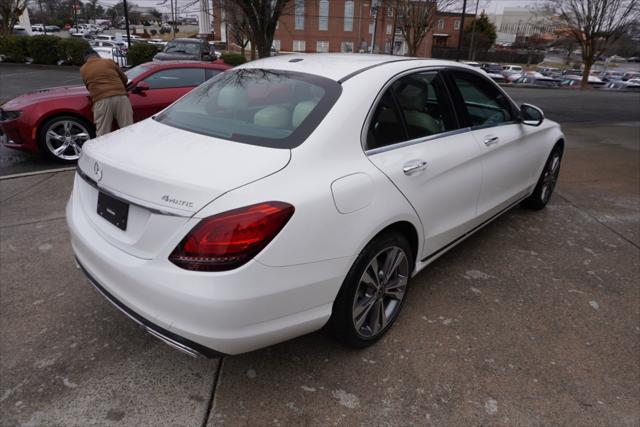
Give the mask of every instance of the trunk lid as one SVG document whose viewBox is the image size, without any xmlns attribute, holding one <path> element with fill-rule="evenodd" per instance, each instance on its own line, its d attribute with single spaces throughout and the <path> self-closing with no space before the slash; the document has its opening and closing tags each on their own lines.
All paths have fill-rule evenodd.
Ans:
<svg viewBox="0 0 640 427">
<path fill-rule="evenodd" d="M 290 150 L 267 148 L 229 141 L 182 130 L 147 119 L 137 124 L 114 132 L 106 136 L 85 143 L 78 167 L 86 179 L 77 179 L 78 193 L 85 213 L 104 237 L 118 247 L 138 257 L 152 258 L 188 219 L 210 202 L 224 193 L 277 172 L 289 164 Z M 122 230 L 97 214 L 98 191 L 97 187 L 128 203 L 129 210 L 126 230 Z"/>
</svg>

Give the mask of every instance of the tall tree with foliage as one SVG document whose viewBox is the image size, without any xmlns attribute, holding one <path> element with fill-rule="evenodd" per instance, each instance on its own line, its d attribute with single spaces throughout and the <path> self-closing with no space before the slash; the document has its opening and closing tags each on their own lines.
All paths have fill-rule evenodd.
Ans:
<svg viewBox="0 0 640 427">
<path fill-rule="evenodd" d="M 464 44 L 475 51 L 486 51 L 493 46 L 497 37 L 497 30 L 495 25 L 491 22 L 486 14 L 483 11 L 478 18 L 473 20 L 469 26 L 464 29 Z M 473 39 L 473 46 L 470 46 L 472 37 Z"/>
<path fill-rule="evenodd" d="M 558 14 L 560 21 L 566 28 L 567 34 L 576 41 L 581 48 L 584 68 L 581 85 L 582 89 L 587 87 L 591 69 L 596 59 L 605 53 L 610 46 L 623 36 L 628 29 L 640 18 L 640 6 L 637 0 L 549 0 L 550 7 Z"/>
<path fill-rule="evenodd" d="M 453 0 L 398 0 L 396 5 L 397 23 L 397 28 L 401 33 L 407 45 L 409 56 L 417 56 L 418 49 L 426 36 L 433 28 L 437 20 L 437 12 L 447 11 L 457 1 Z"/>
<path fill-rule="evenodd" d="M 19 18 L 27 7 L 27 0 L 0 0 L 0 11 L 1 19 L 0 23 L 1 27 L 0 29 L 3 34 L 10 34 L 17 23 Z"/>
<path fill-rule="evenodd" d="M 248 37 L 256 47 L 259 57 L 262 58 L 270 56 L 274 35 L 279 18 L 284 14 L 287 8 L 291 4 L 291 0 L 226 0 L 229 1 L 235 1 L 239 11 L 246 19 L 248 30 Z"/>
</svg>

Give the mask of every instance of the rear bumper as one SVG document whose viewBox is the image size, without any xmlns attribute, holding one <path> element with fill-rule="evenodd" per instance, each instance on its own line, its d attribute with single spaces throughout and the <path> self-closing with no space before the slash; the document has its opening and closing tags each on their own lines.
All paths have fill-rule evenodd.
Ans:
<svg viewBox="0 0 640 427">
<path fill-rule="evenodd" d="M 225 355 L 177 335 L 155 324 L 129 308 L 112 295 L 94 279 L 84 267 L 78 262 L 78 264 L 87 277 L 89 281 L 96 289 L 103 296 L 124 314 L 132 320 L 142 326 L 146 331 L 160 339 L 164 342 L 180 351 L 194 357 L 199 357 L 216 358 Z"/>
<path fill-rule="evenodd" d="M 163 254 L 154 259 L 144 259 L 133 256 L 112 245 L 97 233 L 73 194 L 67 206 L 67 217 L 74 254 L 91 281 L 102 294 L 132 319 L 142 325 L 148 331 L 173 346 L 190 354 L 214 357 L 220 354 L 236 354 L 254 350 L 299 336 L 320 329 L 330 317 L 334 299 L 353 259 L 349 257 L 307 264 L 284 267 L 268 267 L 254 260 L 233 271 L 212 273 L 187 271 L 173 265 Z"/>
</svg>

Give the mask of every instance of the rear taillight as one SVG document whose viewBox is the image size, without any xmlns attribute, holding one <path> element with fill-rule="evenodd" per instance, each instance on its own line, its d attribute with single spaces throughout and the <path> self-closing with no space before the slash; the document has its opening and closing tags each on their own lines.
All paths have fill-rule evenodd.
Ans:
<svg viewBox="0 0 640 427">
<path fill-rule="evenodd" d="M 169 260 L 181 268 L 200 271 L 222 271 L 237 268 L 251 259 L 261 251 L 282 229 L 294 213 L 294 207 L 288 203 L 273 201 L 253 205 L 229 211 L 204 219 L 194 227 L 169 256 Z"/>
</svg>

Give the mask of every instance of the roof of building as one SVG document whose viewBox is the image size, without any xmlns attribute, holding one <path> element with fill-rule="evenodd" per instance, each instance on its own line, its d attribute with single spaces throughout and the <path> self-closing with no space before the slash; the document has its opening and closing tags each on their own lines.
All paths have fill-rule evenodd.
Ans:
<svg viewBox="0 0 640 427">
<path fill-rule="evenodd" d="M 343 81 L 354 75 L 366 70 L 386 63 L 402 61 L 419 61 L 426 66 L 432 66 L 458 64 L 450 61 L 400 56 L 369 54 L 345 53 L 323 53 L 315 54 L 295 53 L 260 59 L 239 66 L 245 68 L 257 68 L 274 69 L 294 71 L 317 75 L 337 81 Z"/>
</svg>

